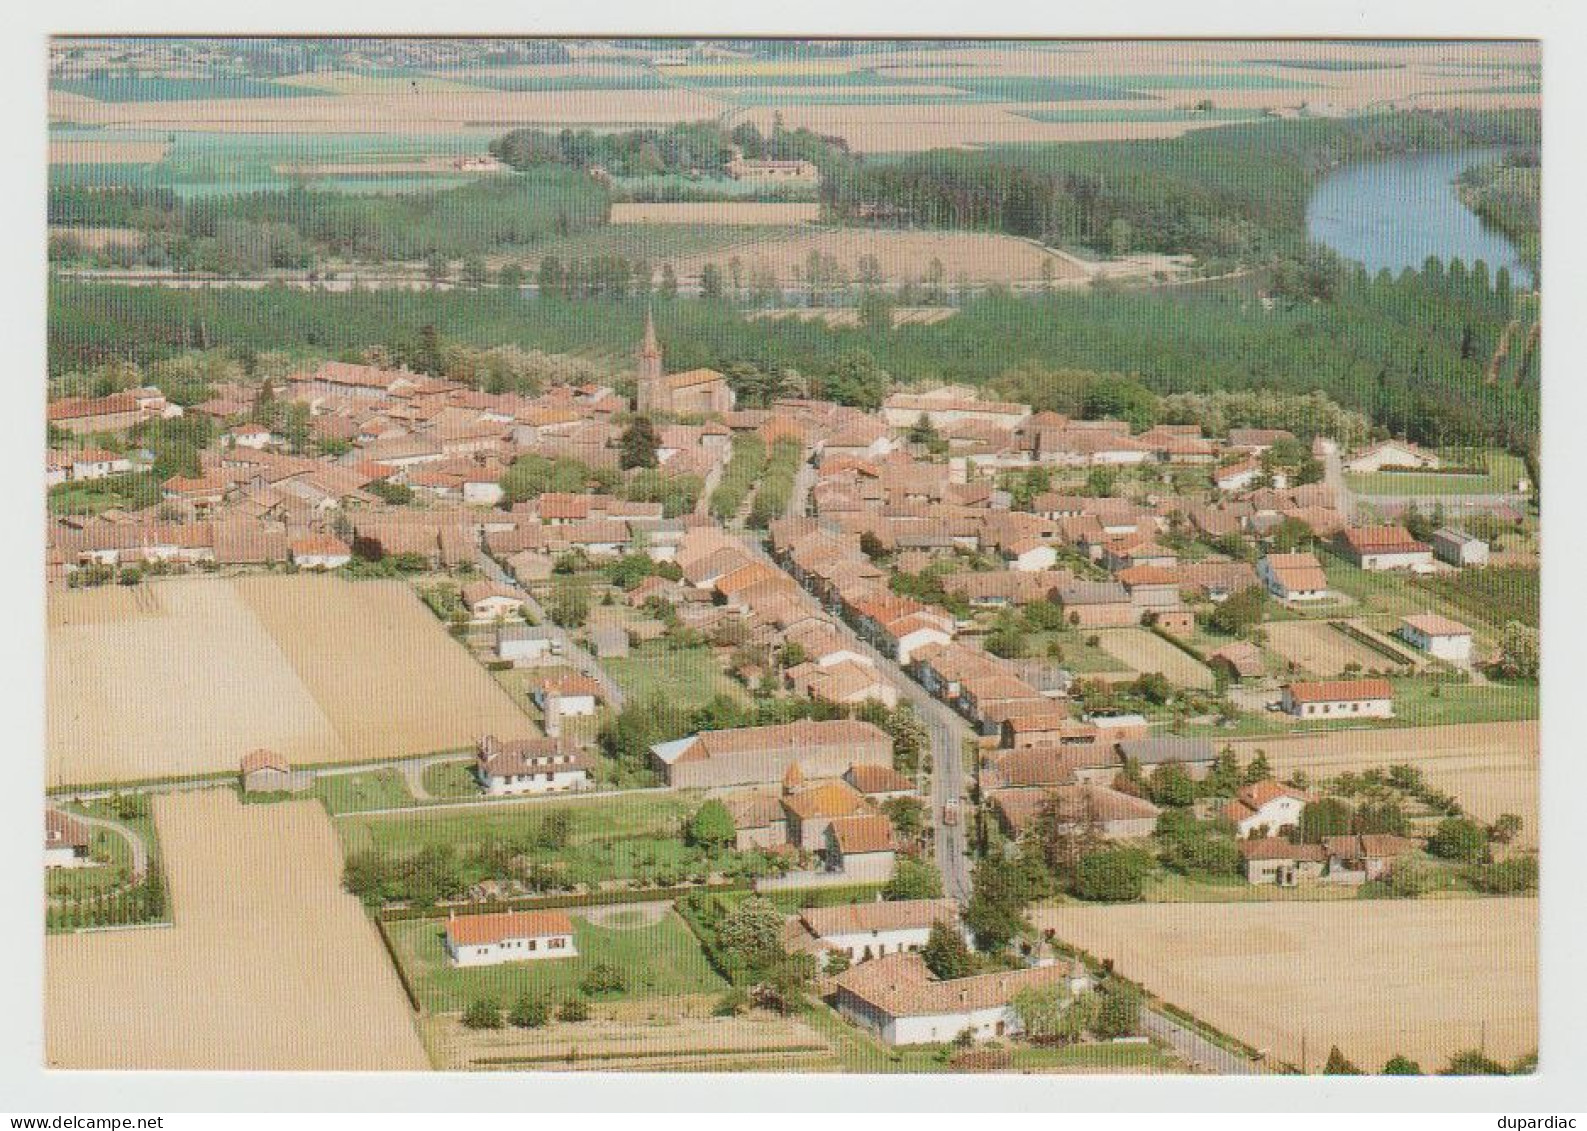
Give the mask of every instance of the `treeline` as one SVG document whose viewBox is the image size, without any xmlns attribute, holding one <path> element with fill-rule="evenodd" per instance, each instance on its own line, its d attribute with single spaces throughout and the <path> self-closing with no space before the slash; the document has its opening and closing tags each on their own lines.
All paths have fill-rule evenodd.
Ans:
<svg viewBox="0 0 1587 1131">
<path fill-rule="evenodd" d="M 605 224 L 610 202 L 604 187 L 572 170 L 549 168 L 524 177 L 498 175 L 459 188 L 404 194 L 355 194 L 296 187 L 286 190 L 184 200 L 168 190 L 130 187 L 102 190 L 57 185 L 48 195 L 50 225 L 129 227 L 143 234 L 142 246 L 91 251 L 67 235 L 52 242 L 52 259 L 58 262 L 88 261 L 246 276 L 273 269 L 311 269 L 327 259 L 369 262 L 448 260 L 530 249 L 541 242 Z"/>
<path fill-rule="evenodd" d="M 1329 298 L 1266 304 L 1240 293 L 1082 291 L 1027 297 L 994 292 L 969 301 L 955 317 L 934 325 L 836 327 L 792 320 L 751 321 L 721 302 L 657 301 L 656 317 L 671 369 L 711 366 L 756 387 L 768 381 L 872 408 L 894 377 L 991 383 L 1012 372 L 1025 374 L 1026 399 L 1045 408 L 1041 374 L 1069 370 L 1123 373 L 1155 395 L 1267 389 L 1286 394 L 1322 393 L 1384 428 L 1432 446 L 1496 444 L 1528 451 L 1537 431 L 1539 396 L 1536 384 L 1486 385 L 1483 369 L 1515 307 L 1506 275 L 1451 265 L 1397 276 L 1343 270 L 1329 283 Z M 132 351 L 135 361 L 163 357 L 191 348 L 200 329 L 207 344 L 267 350 L 288 342 L 328 352 L 362 349 L 433 325 L 444 337 L 471 344 L 515 343 L 553 353 L 632 354 L 645 316 L 642 302 L 525 301 L 503 291 L 316 293 L 284 289 L 187 291 L 57 281 L 49 293 L 50 371 L 82 370 Z"/>
<path fill-rule="evenodd" d="M 1515 244 L 1535 275 L 1539 270 L 1541 257 L 1541 186 L 1542 174 L 1539 150 L 1521 149 L 1512 152 L 1502 161 L 1473 167 L 1462 174 L 1458 183 L 1462 200 L 1487 223 L 1501 232 Z"/>
<path fill-rule="evenodd" d="M 584 171 L 598 167 L 617 177 L 636 177 L 663 174 L 722 173 L 737 149 L 746 159 L 807 160 L 827 170 L 849 162 L 847 143 L 841 138 L 824 136 L 804 128 L 789 130 L 776 123 L 768 135 L 750 121 L 728 128 L 712 120 L 599 134 L 591 130 L 515 129 L 490 143 L 490 153 L 519 171 L 560 164 Z"/>
<path fill-rule="evenodd" d="M 977 152 L 934 150 L 898 160 L 835 167 L 822 185 L 823 202 L 835 213 L 854 221 L 1006 232 L 1056 245 L 1079 245 L 1115 254 L 1139 251 L 1194 254 L 1210 260 L 1250 260 L 1297 248 L 1304 240 L 1306 204 L 1318 175 L 1347 162 L 1394 154 L 1467 145 L 1536 144 L 1540 119 L 1530 111 L 1417 111 L 1343 119 L 1288 120 L 1194 131 L 1166 140 L 988 148 Z"/>
</svg>

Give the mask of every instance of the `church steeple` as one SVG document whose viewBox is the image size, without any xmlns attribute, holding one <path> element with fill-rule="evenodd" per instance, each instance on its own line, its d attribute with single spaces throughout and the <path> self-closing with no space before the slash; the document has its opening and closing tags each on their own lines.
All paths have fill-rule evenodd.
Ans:
<svg viewBox="0 0 1587 1131">
<path fill-rule="evenodd" d="M 662 356 L 653 321 L 653 311 L 648 307 L 643 340 L 638 355 L 638 364 L 636 370 L 636 401 L 638 410 L 642 412 L 651 409 L 651 388 L 663 375 L 663 365 Z"/>
</svg>

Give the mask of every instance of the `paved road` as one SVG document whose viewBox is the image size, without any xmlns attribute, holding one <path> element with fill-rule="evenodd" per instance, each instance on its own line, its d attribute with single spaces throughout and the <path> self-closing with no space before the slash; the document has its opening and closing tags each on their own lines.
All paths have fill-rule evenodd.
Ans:
<svg viewBox="0 0 1587 1131">
<path fill-rule="evenodd" d="M 943 876 L 946 893 L 961 903 L 968 902 L 971 887 L 964 825 L 946 825 L 942 820 L 943 807 L 950 801 L 958 802 L 964 795 L 966 784 L 962 753 L 964 740 L 973 734 L 964 720 L 947 706 L 934 699 L 894 662 L 857 635 L 841 618 L 833 617 L 839 629 L 856 649 L 869 657 L 877 668 L 916 709 L 931 738 L 933 769 L 931 821 L 935 837 L 936 859 Z M 741 536 L 748 549 L 776 568 L 776 563 L 752 534 Z M 828 613 L 814 596 L 801 588 L 806 604 L 814 611 Z"/>
<path fill-rule="evenodd" d="M 1356 523 L 1356 500 L 1344 477 L 1342 465 L 1342 456 L 1338 444 L 1334 440 L 1324 438 L 1322 442 L 1324 470 L 1324 483 L 1333 490 L 1336 508 L 1344 515 L 1347 522 L 1352 524 Z"/>
<path fill-rule="evenodd" d="M 537 623 L 546 629 L 561 646 L 563 660 L 595 681 L 602 689 L 603 698 L 614 709 L 621 710 L 624 704 L 624 691 L 604 670 L 596 659 L 565 630 L 553 623 L 542 606 L 509 575 L 490 555 L 484 546 L 482 532 L 480 563 L 482 570 L 491 580 L 520 594 Z"/>
<path fill-rule="evenodd" d="M 1221 1075 L 1259 1075 L 1267 1073 L 1263 1066 L 1218 1045 L 1170 1017 L 1149 1008 L 1143 1008 L 1140 1019 L 1142 1032 L 1166 1041 L 1190 1063 Z"/>
<path fill-rule="evenodd" d="M 79 813 L 71 813 L 72 818 L 86 825 L 102 828 L 119 835 L 129 846 L 131 857 L 131 876 L 134 881 L 140 879 L 146 874 L 148 866 L 148 857 L 147 848 L 142 839 L 129 827 L 117 821 L 84 815 Z"/>
</svg>

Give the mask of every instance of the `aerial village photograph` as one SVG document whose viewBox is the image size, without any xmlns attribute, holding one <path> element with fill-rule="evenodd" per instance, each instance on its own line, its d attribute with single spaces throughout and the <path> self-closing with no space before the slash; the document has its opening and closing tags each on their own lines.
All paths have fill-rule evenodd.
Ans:
<svg viewBox="0 0 1587 1131">
<path fill-rule="evenodd" d="M 1542 51 L 1538 41 L 207 37 L 68 35 L 48 41 L 46 599 L 42 1061 L 51 1070 L 1520 1077 L 1538 1070 Z"/>
</svg>

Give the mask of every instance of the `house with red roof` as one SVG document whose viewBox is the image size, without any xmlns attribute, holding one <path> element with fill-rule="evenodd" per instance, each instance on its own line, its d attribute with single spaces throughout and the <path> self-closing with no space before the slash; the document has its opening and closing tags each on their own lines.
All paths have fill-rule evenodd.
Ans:
<svg viewBox="0 0 1587 1131">
<path fill-rule="evenodd" d="M 1241 838 L 1277 836 L 1286 828 L 1298 828 L 1303 810 L 1313 798 L 1307 792 L 1284 785 L 1272 778 L 1241 786 L 1234 798 L 1220 810 L 1222 816 L 1231 821 Z"/>
<path fill-rule="evenodd" d="M 1419 571 L 1432 568 L 1433 547 L 1416 539 L 1401 525 L 1379 525 L 1375 526 L 1346 528 L 1339 533 L 1337 541 L 1341 554 L 1364 570 L 1414 569 Z"/>
<path fill-rule="evenodd" d="M 502 964 L 509 962 L 573 958 L 578 956 L 572 922 L 566 913 L 558 910 L 539 910 L 459 916 L 454 912 L 447 922 L 444 943 L 449 962 L 454 966 L 465 967 Z"/>
<path fill-rule="evenodd" d="M 1462 666 L 1468 665 L 1471 661 L 1473 644 L 1473 631 L 1467 626 L 1432 612 L 1403 617 L 1397 634 L 1413 646 L 1437 658 Z"/>
<path fill-rule="evenodd" d="M 1387 718 L 1393 716 L 1393 688 L 1387 679 L 1372 679 L 1299 682 L 1286 685 L 1282 690 L 1281 709 L 1290 715 L 1310 721 L 1343 718 Z"/>
</svg>

